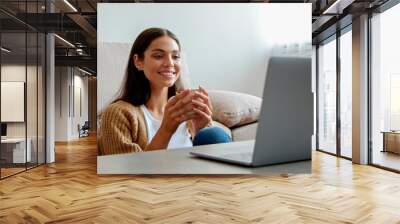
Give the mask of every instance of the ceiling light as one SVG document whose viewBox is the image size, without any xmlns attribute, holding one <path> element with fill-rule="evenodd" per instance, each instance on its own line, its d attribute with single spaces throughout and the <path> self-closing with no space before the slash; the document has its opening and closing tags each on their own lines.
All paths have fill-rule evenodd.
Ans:
<svg viewBox="0 0 400 224">
<path fill-rule="evenodd" d="M 93 75 L 89 72 L 78 67 L 78 71 L 79 70 L 84 73 L 90 76 L 91 76 Z"/>
<path fill-rule="evenodd" d="M 322 14 L 342 14 L 344 9 L 354 2 L 356 0 L 337 0 L 326 9 L 324 11 Z"/>
<path fill-rule="evenodd" d="M 64 0 L 64 1 L 74 12 L 78 12 L 78 10 L 69 2 L 67 1 L 69 0 Z"/>
<path fill-rule="evenodd" d="M 12 51 L 4 47 L 1 47 L 1 51 L 3 51 L 7 53 L 10 53 Z"/>
<path fill-rule="evenodd" d="M 65 39 L 60 36 L 56 34 L 54 34 L 55 36 L 56 37 L 65 43 L 73 48 L 75 48 L 75 45 L 74 45 Z"/>
</svg>

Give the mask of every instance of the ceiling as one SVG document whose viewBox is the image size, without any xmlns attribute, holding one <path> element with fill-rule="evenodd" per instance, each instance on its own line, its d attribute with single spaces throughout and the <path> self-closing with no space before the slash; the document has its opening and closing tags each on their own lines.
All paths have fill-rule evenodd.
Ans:
<svg viewBox="0 0 400 224">
<path fill-rule="evenodd" d="M 68 0 L 67 4 L 64 0 L 47 0 L 48 3 L 46 11 L 46 0 L 40 0 L 22 1 L 14 0 L 1 0 L 0 5 L 0 18 L 2 34 L 2 46 L 9 42 L 8 48 L 16 49 L 14 54 L 25 53 L 25 39 L 23 38 L 26 28 L 28 31 L 51 32 L 55 32 L 56 34 L 74 45 L 74 47 L 59 38 L 55 38 L 56 52 L 56 65 L 81 66 L 96 73 L 96 57 L 97 3 L 108 3 L 167 2 L 238 2 L 302 3 L 312 3 L 313 16 L 312 21 L 313 43 L 320 41 L 335 32 L 338 20 L 341 20 L 340 26 L 345 26 L 351 23 L 351 17 L 382 4 L 388 0 L 340 0 L 341 4 L 333 5 L 336 0 L 222 0 L 115 0 Z M 37 45 L 35 41 L 28 40 L 28 45 L 27 52 L 33 52 Z M 327 14 L 322 14 L 328 8 L 333 9 Z M 52 13 L 48 13 L 51 9 Z"/>
</svg>

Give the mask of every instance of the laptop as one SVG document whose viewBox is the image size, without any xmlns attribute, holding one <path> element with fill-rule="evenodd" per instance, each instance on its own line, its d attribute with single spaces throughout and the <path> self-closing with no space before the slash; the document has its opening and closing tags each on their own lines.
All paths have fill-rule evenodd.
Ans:
<svg viewBox="0 0 400 224">
<path fill-rule="evenodd" d="M 203 158 L 253 167 L 284 163 L 307 160 L 311 160 L 311 156 L 313 127 L 313 96 L 311 86 L 311 58 L 279 57 L 272 57 L 269 61 L 264 87 L 262 105 L 257 130 L 256 139 L 254 144 L 235 144 L 235 148 L 223 147 L 227 149 L 216 149 L 212 147 L 205 149 L 194 149 L 190 154 Z"/>
</svg>

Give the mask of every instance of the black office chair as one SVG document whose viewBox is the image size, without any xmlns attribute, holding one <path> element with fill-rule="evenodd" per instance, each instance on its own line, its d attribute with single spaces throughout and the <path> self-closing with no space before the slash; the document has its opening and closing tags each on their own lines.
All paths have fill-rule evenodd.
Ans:
<svg viewBox="0 0 400 224">
<path fill-rule="evenodd" d="M 85 121 L 84 126 L 83 124 L 80 128 L 80 126 L 78 123 L 79 138 L 83 137 L 87 137 L 89 134 L 90 124 L 89 126 L 89 121 Z"/>
</svg>

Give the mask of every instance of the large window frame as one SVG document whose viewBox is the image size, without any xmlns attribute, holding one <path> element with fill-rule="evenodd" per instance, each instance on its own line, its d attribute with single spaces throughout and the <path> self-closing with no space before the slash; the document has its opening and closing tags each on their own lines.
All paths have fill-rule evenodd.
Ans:
<svg viewBox="0 0 400 224">
<path fill-rule="evenodd" d="M 373 96 L 374 92 L 373 85 L 373 76 L 374 76 L 373 72 L 372 61 L 374 57 L 373 46 L 373 39 L 374 35 L 371 33 L 374 31 L 372 26 L 374 14 L 378 14 L 383 13 L 388 10 L 400 3 L 398 0 L 389 0 L 382 5 L 373 10 L 368 12 L 368 143 L 369 141 L 368 148 L 368 165 L 369 165 L 386 170 L 398 173 L 400 173 L 400 169 L 397 169 L 379 164 L 374 162 L 374 146 L 373 119 Z"/>
<path fill-rule="evenodd" d="M 326 38 L 316 45 L 316 93 L 317 97 L 316 110 L 317 117 L 316 118 L 316 150 L 318 151 L 349 160 L 352 160 L 352 158 L 342 155 L 341 148 L 341 107 L 340 109 L 341 101 L 341 69 L 340 62 L 341 58 L 340 49 L 341 36 L 347 33 L 352 31 L 352 24 L 350 24 L 338 31 L 334 34 Z M 320 93 L 319 87 L 320 83 L 320 68 L 319 70 L 320 63 L 319 48 L 321 44 L 326 44 L 332 41 L 336 41 L 336 102 L 336 152 L 334 153 L 330 152 L 319 147 L 320 145 L 319 138 L 320 132 L 319 128 L 320 116 L 319 118 Z"/>
<path fill-rule="evenodd" d="M 373 145 L 372 114 L 373 110 L 372 99 L 372 85 L 372 57 L 373 59 L 372 40 L 373 37 L 372 32 L 372 23 L 373 13 L 381 13 L 399 4 L 399 0 L 390 0 L 385 3 L 377 8 L 366 11 L 368 14 L 368 19 L 367 34 L 365 37 L 367 40 L 367 64 L 366 62 L 367 70 L 367 104 L 367 113 L 368 119 L 367 124 L 367 130 L 368 134 L 367 139 L 368 143 L 367 152 L 368 157 L 367 164 L 375 167 L 398 173 L 400 173 L 400 170 L 395 169 L 377 164 L 374 164 L 373 159 Z M 319 97 L 319 68 L 318 70 L 319 62 L 318 51 L 319 44 L 316 45 L 316 77 L 317 83 L 316 94 L 317 104 L 316 108 L 317 112 L 316 123 L 317 121 L 316 130 L 317 134 L 316 139 L 316 150 L 322 152 L 330 154 L 344 159 L 353 160 L 345 156 L 341 155 L 340 142 L 340 130 L 341 132 L 340 121 L 340 86 L 338 86 L 337 97 L 337 112 L 338 121 L 337 140 L 336 144 L 338 147 L 336 151 L 336 154 L 327 152 L 319 148 L 319 130 L 318 126 L 319 118 L 319 109 L 318 105 L 320 100 Z M 340 48 L 340 36 L 346 32 L 345 30 L 347 27 L 335 33 L 336 37 L 335 39 L 338 48 Z M 337 64 L 338 68 L 337 75 L 339 76 L 337 80 L 337 85 L 340 85 L 340 50 L 335 53 L 337 53 L 338 60 Z M 326 41 L 329 37 L 322 41 L 320 42 Z"/>
</svg>

